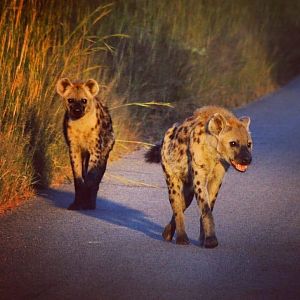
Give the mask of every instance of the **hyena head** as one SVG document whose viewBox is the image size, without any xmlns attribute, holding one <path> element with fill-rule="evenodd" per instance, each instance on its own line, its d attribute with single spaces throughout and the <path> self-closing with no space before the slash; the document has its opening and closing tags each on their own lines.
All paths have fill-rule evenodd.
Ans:
<svg viewBox="0 0 300 300">
<path fill-rule="evenodd" d="M 219 113 L 215 113 L 210 119 L 207 127 L 209 132 L 217 138 L 217 151 L 221 157 L 223 159 L 233 166 L 237 170 L 241 172 L 245 172 L 248 166 L 252 160 L 252 139 L 249 131 L 250 119 L 249 117 L 241 117 L 240 119 L 234 118 L 227 119 Z"/>
<path fill-rule="evenodd" d="M 67 78 L 61 78 L 57 83 L 57 91 L 59 95 L 63 97 L 65 104 L 65 106 L 71 119 L 75 120 L 80 118 L 93 109 L 94 105 L 94 97 L 98 94 L 99 90 L 99 86 L 97 82 L 93 79 L 88 79 L 85 83 L 79 82 L 72 82 Z"/>
</svg>

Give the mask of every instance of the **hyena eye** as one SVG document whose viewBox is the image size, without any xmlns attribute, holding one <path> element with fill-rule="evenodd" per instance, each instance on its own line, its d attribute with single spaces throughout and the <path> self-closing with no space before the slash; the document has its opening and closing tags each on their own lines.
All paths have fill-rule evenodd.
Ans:
<svg viewBox="0 0 300 300">
<path fill-rule="evenodd" d="M 74 99 L 70 98 L 66 100 L 69 102 L 67 103 L 73 103 L 74 101 Z"/>
<path fill-rule="evenodd" d="M 247 145 L 248 148 L 251 148 L 252 144 L 251 142 L 248 142 Z"/>
<path fill-rule="evenodd" d="M 231 147 L 237 147 L 237 143 L 238 142 L 232 141 L 229 143 Z"/>
<path fill-rule="evenodd" d="M 87 99 L 81 99 L 81 101 L 84 105 L 85 104 L 87 103 Z"/>
</svg>

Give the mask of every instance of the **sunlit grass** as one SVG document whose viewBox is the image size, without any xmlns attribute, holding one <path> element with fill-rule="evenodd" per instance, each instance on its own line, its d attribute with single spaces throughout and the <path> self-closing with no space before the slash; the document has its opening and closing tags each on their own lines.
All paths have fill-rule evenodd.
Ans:
<svg viewBox="0 0 300 300">
<path fill-rule="evenodd" d="M 173 108 L 173 106 L 171 103 L 167 103 L 161 102 L 149 101 L 151 102 L 135 102 L 122 104 L 115 106 L 111 107 L 110 110 L 113 111 L 113 110 L 125 107 L 134 106 L 146 108 L 157 107 L 166 107 Z"/>
<path fill-rule="evenodd" d="M 101 70 L 105 67 L 96 63 L 95 57 L 105 51 L 109 52 L 113 50 L 108 43 L 109 35 L 94 36 L 92 29 L 100 24 L 111 11 L 113 4 L 101 5 L 92 10 L 82 3 L 69 1 L 67 5 L 61 1 L 53 0 L 47 2 L 47 6 L 43 6 L 43 1 L 3 0 L 0 5 L 0 63 L 1 67 L 0 78 L 0 186 L 0 205 L 2 209 L 12 207 L 32 195 L 35 187 L 45 187 L 54 182 L 63 181 L 67 175 L 71 176 L 68 154 L 62 133 L 62 120 L 64 112 L 59 98 L 55 94 L 55 84 L 60 77 L 67 76 L 73 79 L 94 77 L 98 80 L 102 81 Z M 124 138 L 136 139 L 136 135 L 125 133 L 120 125 L 117 132 Z M 123 113 L 119 113 L 115 122 L 122 124 Z M 121 34 L 113 34 L 114 38 L 126 38 Z"/>
</svg>

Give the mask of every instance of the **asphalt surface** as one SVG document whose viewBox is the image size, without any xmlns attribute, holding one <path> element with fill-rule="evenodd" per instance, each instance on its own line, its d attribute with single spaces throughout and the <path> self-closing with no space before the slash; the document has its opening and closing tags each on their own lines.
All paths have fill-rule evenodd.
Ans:
<svg viewBox="0 0 300 300">
<path fill-rule="evenodd" d="M 192 243 L 186 247 L 162 241 L 161 232 L 172 215 L 160 166 L 143 163 L 143 151 L 136 152 L 110 166 L 100 189 L 95 211 L 66 211 L 73 198 L 73 185 L 68 185 L 47 191 L 14 211 L 0 218 L 0 299 L 300 299 L 300 204 L 300 77 L 281 90 L 237 111 L 238 115 L 248 114 L 252 119 L 251 129 L 254 142 L 253 164 L 244 175 L 230 168 L 226 175 L 214 211 L 219 246 L 214 249 L 199 248 L 199 219 L 195 200 L 186 213 L 187 232 Z"/>
</svg>

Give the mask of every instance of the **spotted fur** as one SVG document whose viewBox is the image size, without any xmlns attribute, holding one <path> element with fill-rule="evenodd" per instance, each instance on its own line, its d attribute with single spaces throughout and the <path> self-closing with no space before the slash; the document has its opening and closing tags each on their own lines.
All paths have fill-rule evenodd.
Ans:
<svg viewBox="0 0 300 300">
<path fill-rule="evenodd" d="M 64 136 L 69 149 L 70 159 L 73 173 L 75 189 L 75 197 L 74 202 L 68 208 L 72 210 L 91 209 L 96 209 L 96 199 L 99 186 L 105 171 L 108 158 L 114 144 L 114 137 L 111 118 L 107 108 L 101 103 L 100 99 L 96 97 L 99 91 L 98 83 L 92 79 L 85 82 L 72 82 L 67 78 L 63 78 L 58 81 L 57 86 L 57 92 L 63 98 L 66 111 L 63 124 Z"/>
<path fill-rule="evenodd" d="M 239 171 L 245 171 L 252 159 L 252 139 L 249 131 L 250 117 L 238 118 L 224 108 L 213 106 L 207 106 L 195 111 L 193 115 L 180 124 L 175 124 L 166 131 L 162 145 L 156 145 L 147 152 L 145 156 L 148 162 L 161 162 L 167 184 L 170 204 L 173 211 L 171 220 L 162 233 L 164 240 L 171 241 L 176 230 L 176 244 L 188 244 L 189 240 L 185 230 L 184 213 L 191 203 L 195 194 L 199 209 L 200 219 L 200 244 L 207 248 L 212 248 L 218 245 L 212 211 L 225 173 L 231 164 Z"/>
</svg>

